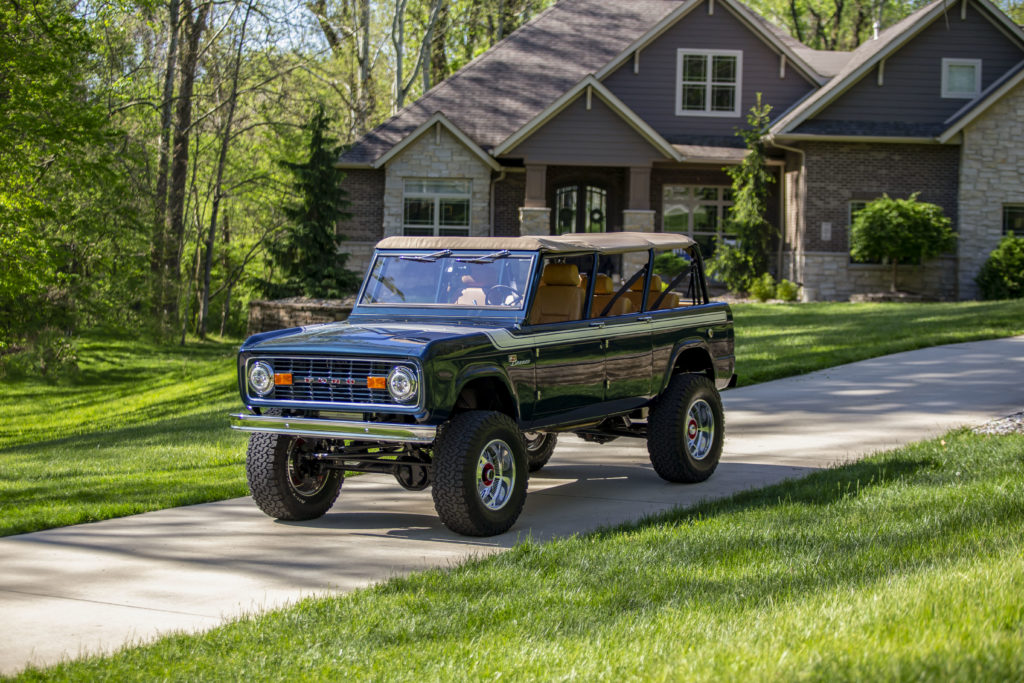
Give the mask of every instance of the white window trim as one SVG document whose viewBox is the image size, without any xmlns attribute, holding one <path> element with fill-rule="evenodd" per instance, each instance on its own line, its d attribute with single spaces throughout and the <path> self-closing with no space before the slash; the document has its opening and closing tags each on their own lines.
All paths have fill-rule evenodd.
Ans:
<svg viewBox="0 0 1024 683">
<path fill-rule="evenodd" d="M 727 234 L 725 230 L 725 218 L 726 210 L 735 204 L 734 200 L 724 199 L 725 191 L 731 189 L 731 185 L 692 185 L 681 183 L 665 183 L 662 187 L 662 231 L 674 234 L 684 234 L 692 238 L 696 235 L 711 235 L 723 241 Z M 715 188 L 717 192 L 716 199 L 693 199 L 690 203 L 687 214 L 687 227 L 684 233 L 665 229 L 665 216 L 664 193 L 666 187 L 682 187 L 689 188 L 691 195 L 696 189 Z M 716 227 L 715 231 L 703 230 L 696 230 L 694 226 L 694 208 L 714 207 L 716 211 Z"/>
<path fill-rule="evenodd" d="M 973 99 L 979 96 L 981 91 L 982 75 L 982 59 L 942 58 L 941 63 L 941 97 L 948 99 Z M 961 91 L 952 91 L 949 89 L 948 76 L 949 66 L 974 66 L 976 77 L 974 90 L 969 93 Z"/>
<path fill-rule="evenodd" d="M 743 61 L 743 52 L 735 50 L 719 50 L 679 48 L 677 52 L 676 89 L 676 116 L 722 117 L 739 117 L 741 112 Z M 683 63 L 684 55 L 702 55 L 709 58 L 708 69 L 707 89 L 705 101 L 707 107 L 711 107 L 711 87 L 713 83 L 711 79 L 711 58 L 715 56 L 731 56 L 736 58 L 736 78 L 735 87 L 734 109 L 730 111 L 711 111 L 707 109 L 702 111 L 686 110 L 682 109 Z"/>
<path fill-rule="evenodd" d="M 406 229 L 413 229 L 420 230 L 431 229 L 433 236 L 440 236 L 440 230 L 466 230 L 466 235 L 472 235 L 473 181 L 469 178 L 456 178 L 408 177 L 402 179 L 403 186 L 402 205 L 402 231 L 404 235 Z M 405 223 L 405 199 L 432 199 L 434 204 L 433 217 L 433 225 L 414 225 Z M 440 225 L 440 202 L 445 199 L 464 199 L 468 201 L 467 216 L 469 223 L 463 226 Z M 405 189 L 407 182 L 412 181 L 441 181 L 468 182 L 468 189 L 465 194 L 453 193 L 407 192 Z"/>
</svg>

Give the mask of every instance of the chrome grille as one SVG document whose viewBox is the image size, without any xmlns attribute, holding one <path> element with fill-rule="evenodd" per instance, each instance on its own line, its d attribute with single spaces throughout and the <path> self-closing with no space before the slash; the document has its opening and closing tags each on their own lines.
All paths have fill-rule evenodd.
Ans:
<svg viewBox="0 0 1024 683">
<path fill-rule="evenodd" d="M 410 365 L 387 360 L 334 357 L 254 357 L 252 361 L 261 360 L 270 363 L 276 373 L 291 373 L 292 385 L 277 385 L 269 400 L 315 403 L 366 404 L 375 405 L 401 405 L 394 400 L 387 389 L 370 389 L 367 385 L 367 377 L 386 377 L 395 365 Z"/>
</svg>

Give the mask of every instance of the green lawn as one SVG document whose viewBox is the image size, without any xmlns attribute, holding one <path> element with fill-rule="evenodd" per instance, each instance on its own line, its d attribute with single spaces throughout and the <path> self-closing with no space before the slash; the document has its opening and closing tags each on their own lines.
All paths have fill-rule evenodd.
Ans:
<svg viewBox="0 0 1024 683">
<path fill-rule="evenodd" d="M 898 352 L 939 345 L 1024 334 L 1024 300 L 1009 301 L 912 304 L 869 304 L 825 303 L 780 305 L 768 304 L 743 304 L 734 306 L 737 365 L 740 386 L 757 383 Z"/>
<path fill-rule="evenodd" d="M 247 618 L 202 635 L 170 637 L 105 658 L 92 658 L 22 675 L 25 680 L 610 680 L 1023 680 L 1024 664 L 1024 436 L 978 436 L 962 431 L 805 478 L 678 512 L 629 527 L 540 545 L 527 543 L 502 554 L 447 570 L 429 571 L 336 598 L 305 601 L 292 608 Z"/>
<path fill-rule="evenodd" d="M 40 381 L 9 382 L 0 389 L 5 414 L 0 426 L 0 535 L 7 535 L 247 494 L 243 469 L 245 438 L 227 428 L 226 414 L 239 407 L 234 370 L 235 345 L 212 342 L 163 347 L 132 340 L 88 339 L 79 344 L 82 372 L 72 384 L 51 385 Z"/>
<path fill-rule="evenodd" d="M 30 379 L 0 385 L 5 414 L 0 424 L 0 536 L 247 494 L 243 469 L 245 437 L 228 429 L 226 414 L 241 407 L 235 389 L 233 344 L 212 342 L 163 347 L 132 340 L 116 340 L 92 337 L 79 342 L 82 373 L 72 385 L 53 385 Z M 923 346 L 1024 333 L 1024 301 L 1010 302 L 940 304 L 869 304 L 735 305 L 738 363 L 741 384 L 748 384 Z"/>
</svg>

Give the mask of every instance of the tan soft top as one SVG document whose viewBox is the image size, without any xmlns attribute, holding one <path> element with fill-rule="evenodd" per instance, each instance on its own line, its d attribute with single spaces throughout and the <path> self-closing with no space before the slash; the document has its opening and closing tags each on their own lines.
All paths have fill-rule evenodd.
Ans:
<svg viewBox="0 0 1024 683">
<path fill-rule="evenodd" d="M 377 244 L 377 249 L 430 250 L 515 250 L 563 253 L 590 251 L 612 254 L 655 248 L 661 250 L 689 248 L 695 242 L 686 235 L 666 233 L 612 232 L 608 233 L 571 233 L 559 236 L 479 237 L 396 236 L 386 238 Z"/>
</svg>

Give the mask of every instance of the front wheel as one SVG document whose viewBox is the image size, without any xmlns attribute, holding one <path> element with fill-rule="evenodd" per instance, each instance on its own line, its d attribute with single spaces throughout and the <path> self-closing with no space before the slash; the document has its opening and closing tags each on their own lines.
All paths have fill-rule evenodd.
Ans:
<svg viewBox="0 0 1024 683">
<path fill-rule="evenodd" d="M 724 438 L 724 415 L 720 396 L 713 383 L 706 376 L 693 374 L 680 374 L 673 377 L 650 414 L 647 441 L 649 456 L 655 471 L 666 481 L 681 483 L 694 483 L 706 480 L 715 471 L 721 456 Z"/>
<path fill-rule="evenodd" d="M 515 523 L 525 502 L 527 485 L 527 470 L 526 449 L 516 424 L 507 415 L 492 411 L 470 411 L 457 416 L 445 427 L 436 440 L 433 454 L 434 478 L 432 493 L 435 508 L 444 526 L 457 533 L 472 536 L 490 536 L 505 532 Z"/>
<path fill-rule="evenodd" d="M 328 468 L 325 464 L 303 456 L 305 441 L 297 437 L 267 433 L 253 433 L 249 439 L 246 463 L 246 474 L 250 490 L 257 505 L 264 513 L 277 519 L 292 521 L 315 519 L 324 515 L 332 506 L 338 497 L 344 478 L 343 471 Z"/>
</svg>

